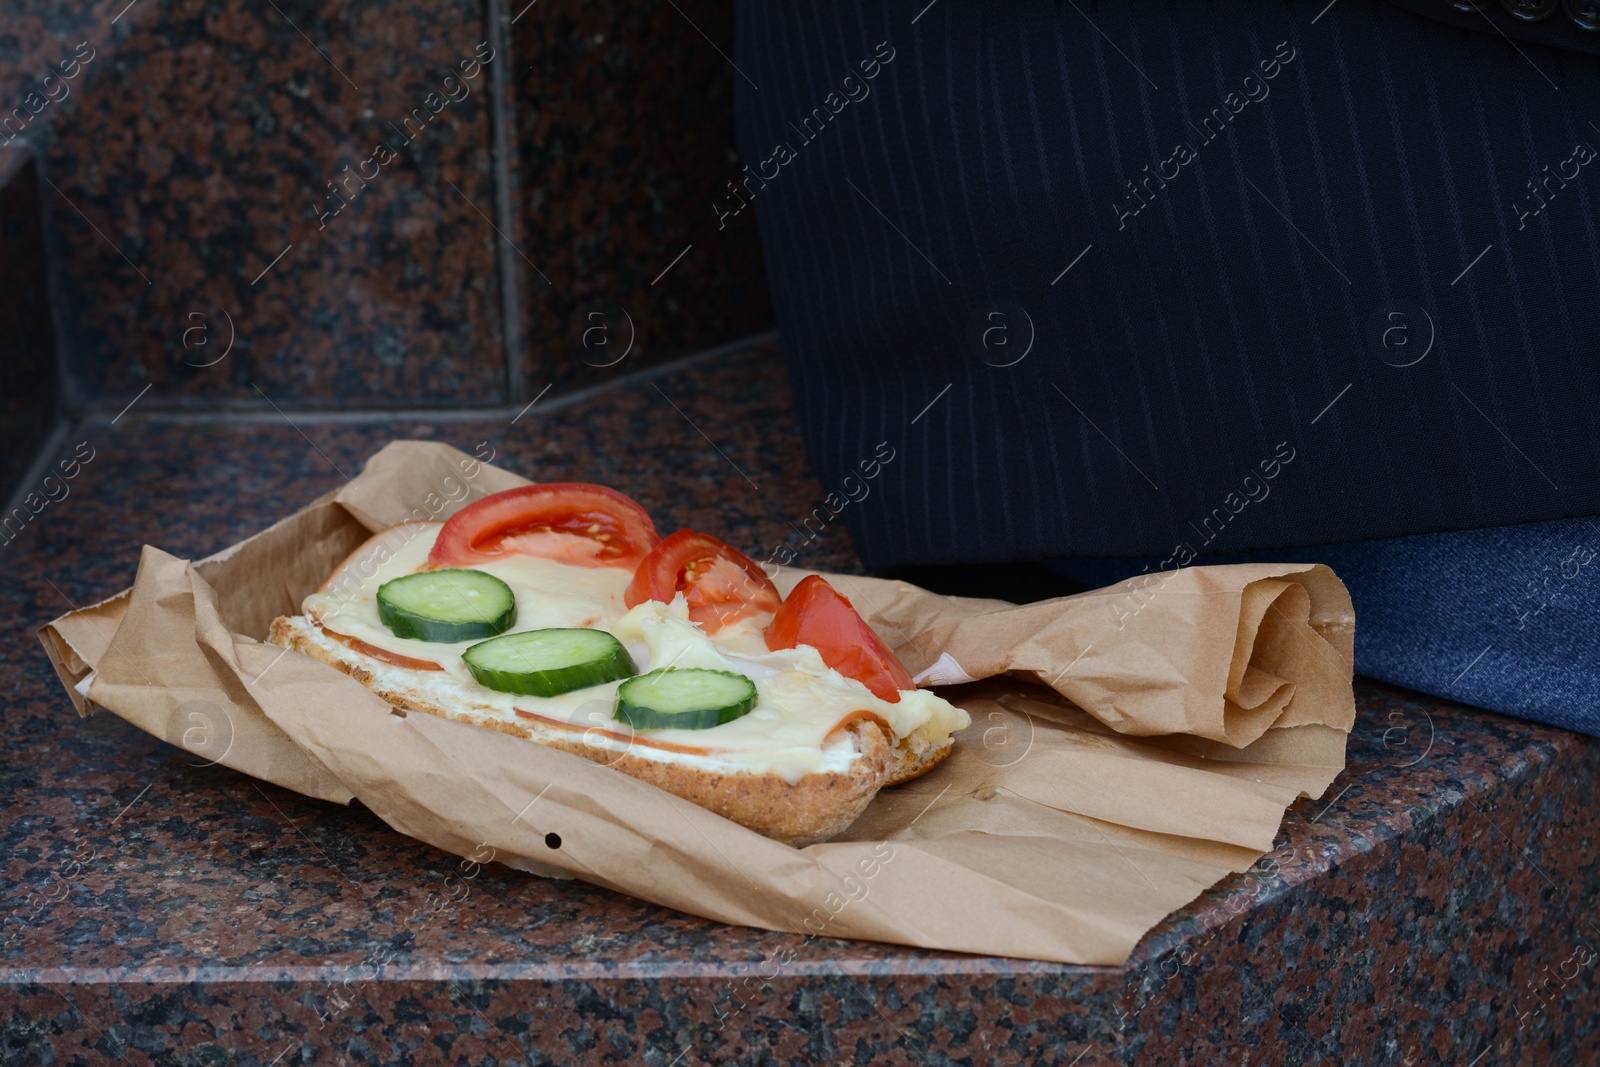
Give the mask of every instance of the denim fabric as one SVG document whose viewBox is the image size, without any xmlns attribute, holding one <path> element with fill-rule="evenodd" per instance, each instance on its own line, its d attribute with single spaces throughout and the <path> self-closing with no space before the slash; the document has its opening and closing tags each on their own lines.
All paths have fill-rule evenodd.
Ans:
<svg viewBox="0 0 1600 1067">
<path fill-rule="evenodd" d="M 1511 715 L 1600 736 L 1600 518 L 1575 519 L 1315 547 L 1200 556 L 1194 564 L 1275 561 L 1327 563 L 1351 592 L 1356 612 L 1356 670 L 1362 675 Z M 1159 566 L 1160 559 L 1072 559 L 1049 561 L 1050 568 L 1090 586 L 1103 586 Z"/>
</svg>

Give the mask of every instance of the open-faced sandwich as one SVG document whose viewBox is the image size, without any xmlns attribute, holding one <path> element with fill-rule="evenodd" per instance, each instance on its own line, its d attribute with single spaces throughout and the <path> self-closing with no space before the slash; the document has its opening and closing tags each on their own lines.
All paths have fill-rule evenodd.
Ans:
<svg viewBox="0 0 1600 1067">
<path fill-rule="evenodd" d="M 339 668 L 400 709 L 429 713 L 510 733 L 601 762 L 779 840 L 799 845 L 824 840 L 846 829 L 881 788 L 918 777 L 945 757 L 969 716 L 937 695 L 917 689 L 903 665 L 843 596 L 818 575 L 805 577 L 785 600 L 763 570 L 741 552 L 706 534 L 684 529 L 662 540 L 644 508 L 617 491 L 591 484 L 544 482 L 476 500 L 444 523 L 407 523 L 382 532 L 357 549 L 302 606 L 302 615 L 275 619 L 270 640 Z"/>
</svg>

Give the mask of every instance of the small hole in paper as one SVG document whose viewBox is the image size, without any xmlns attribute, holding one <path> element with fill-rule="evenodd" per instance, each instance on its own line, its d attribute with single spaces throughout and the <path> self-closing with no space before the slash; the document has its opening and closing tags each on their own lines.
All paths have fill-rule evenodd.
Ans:
<svg viewBox="0 0 1600 1067">
<path fill-rule="evenodd" d="M 560 835 L 553 832 L 545 834 L 545 843 L 549 849 L 560 849 L 562 842 Z"/>
</svg>

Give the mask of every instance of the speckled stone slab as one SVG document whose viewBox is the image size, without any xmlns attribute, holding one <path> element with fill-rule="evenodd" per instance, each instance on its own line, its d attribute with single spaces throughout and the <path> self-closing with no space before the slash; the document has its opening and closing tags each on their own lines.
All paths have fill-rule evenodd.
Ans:
<svg viewBox="0 0 1600 1067">
<path fill-rule="evenodd" d="M 772 322 L 753 214 L 723 233 L 711 205 L 739 170 L 734 147 L 732 42 L 732 6 L 701 0 L 653 5 L 426 0 L 224 5 L 162 0 L 12 0 L 0 26 L 0 117 L 18 113 L 0 139 L 34 144 L 45 162 L 68 367 L 88 398 L 116 410 L 150 385 L 145 402 L 175 407 L 445 408 L 526 400 L 552 384 L 554 394 L 755 333 Z"/>
<path fill-rule="evenodd" d="M 0 1063 L 173 1064 L 609 1063 L 942 1064 L 1583 1064 L 1596 1062 L 1600 742 L 1362 682 L 1348 768 L 1324 798 L 1290 809 L 1275 853 L 1160 924 L 1123 968 L 1092 968 L 968 956 L 720 926 L 585 885 L 468 864 L 390 831 L 366 811 L 311 801 L 203 762 L 108 715 L 77 720 L 31 632 L 41 622 L 129 585 L 141 541 L 197 557 L 241 538 L 338 483 L 391 437 L 425 437 L 496 449 L 496 461 L 538 477 L 601 480 L 640 498 L 664 529 L 701 524 L 759 556 L 786 542 L 804 565 L 858 570 L 840 528 L 809 539 L 790 524 L 823 492 L 804 468 L 776 347 L 760 344 L 564 405 L 536 406 L 513 422 L 442 418 L 428 423 L 129 416 L 76 430 L 97 451 L 73 485 L 6 553 L 1 620 L 5 895 Z M 885 429 L 914 448 L 927 426 Z"/>
<path fill-rule="evenodd" d="M 523 395 L 532 397 L 551 384 L 554 394 L 760 331 L 774 321 L 753 210 L 729 223 L 714 208 L 729 197 L 726 184 L 741 177 L 734 128 L 733 5 L 712 0 L 678 0 L 673 4 L 529 4 L 529 0 L 509 0 L 511 49 L 517 60 L 508 109 L 517 147 L 510 160 L 517 241 L 533 261 L 512 257 L 528 345 Z"/>
<path fill-rule="evenodd" d="M 61 492 L 55 485 L 20 485 L 31 461 L 43 445 L 58 406 L 58 371 L 43 238 L 43 219 L 37 161 L 25 145 L 0 145 L 0 287 L 0 390 L 0 502 L 21 490 L 29 517 L 33 512 L 25 494 L 34 493 L 33 503 Z M 0 516 L 0 548 L 16 536 L 19 524 L 13 516 Z"/>
<path fill-rule="evenodd" d="M 117 410 L 149 384 L 158 402 L 205 407 L 225 398 L 269 409 L 263 395 L 281 406 L 495 403 L 507 397 L 495 231 L 474 205 L 493 215 L 490 114 L 492 64 L 462 83 L 460 66 L 488 36 L 484 5 L 464 0 L 394 3 L 214 5 L 191 3 L 55 4 L 21 0 L 8 15 L 0 73 L 7 111 L 57 71 L 59 101 L 45 104 L 21 134 L 38 146 L 48 175 L 69 367 L 90 396 Z M 380 141 L 396 154 L 380 163 Z"/>
</svg>

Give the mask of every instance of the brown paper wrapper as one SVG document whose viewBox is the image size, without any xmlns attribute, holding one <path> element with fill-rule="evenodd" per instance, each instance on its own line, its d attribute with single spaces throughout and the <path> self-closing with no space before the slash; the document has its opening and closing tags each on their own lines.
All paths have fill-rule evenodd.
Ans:
<svg viewBox="0 0 1600 1067">
<path fill-rule="evenodd" d="M 395 442 L 373 457 L 359 477 L 246 541 L 193 563 L 146 546 L 131 590 L 46 625 L 39 634 L 80 715 L 104 708 L 198 756 L 310 796 L 341 803 L 357 798 L 393 828 L 458 855 L 495 858 L 533 873 L 584 880 L 722 922 L 786 931 L 1081 964 L 1122 964 L 1146 930 L 1229 873 L 1244 870 L 1271 847 L 1285 808 L 1301 795 L 1320 796 L 1341 769 L 1354 710 L 1351 677 L 1354 617 L 1347 592 L 1328 567 L 1301 564 L 1194 567 L 1032 605 L 939 596 L 902 582 L 829 575 L 913 671 L 973 716 L 948 760 L 917 781 L 883 792 L 841 838 L 797 850 L 601 765 L 516 737 L 419 713 L 404 715 L 339 670 L 259 640 L 373 532 L 405 520 L 447 517 L 469 500 L 527 481 L 434 442 Z M 806 571 L 784 571 L 777 580 L 785 593 Z"/>
</svg>

